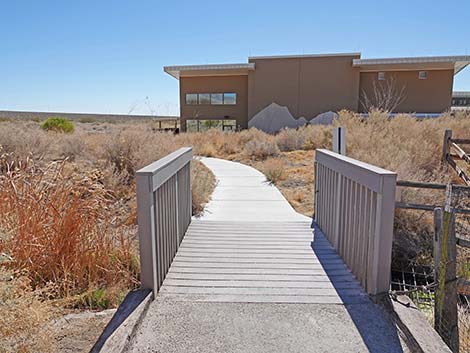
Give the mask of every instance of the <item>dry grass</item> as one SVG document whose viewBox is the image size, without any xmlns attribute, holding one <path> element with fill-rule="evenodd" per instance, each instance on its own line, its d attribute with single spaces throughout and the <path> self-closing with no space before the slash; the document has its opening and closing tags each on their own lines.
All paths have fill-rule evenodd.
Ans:
<svg viewBox="0 0 470 353">
<path fill-rule="evenodd" d="M 268 181 L 272 183 L 277 185 L 279 182 L 285 178 L 284 165 L 283 161 L 279 158 L 270 158 L 265 161 L 262 166 L 261 170 L 265 175 Z"/>
<path fill-rule="evenodd" d="M 0 352 L 20 352 L 24 353 L 47 352 L 56 352 L 56 347 L 55 343 L 51 338 L 51 332 L 47 327 L 48 322 L 52 318 L 54 309 L 49 302 L 44 300 L 43 295 L 47 295 L 47 293 L 32 290 L 29 278 L 26 276 L 14 276 L 8 272 L 0 270 L 0 306 L 1 310 L 0 329 Z"/>
<path fill-rule="evenodd" d="M 95 289 L 108 288 L 117 285 L 122 288 L 130 288 L 138 284 L 138 261 L 133 253 L 131 239 L 125 228 L 115 223 L 112 206 L 114 198 L 95 178 L 85 175 L 75 177 L 64 170 L 65 162 L 56 163 L 52 162 L 42 169 L 31 160 L 8 162 L 0 157 L 1 168 L 5 171 L 0 178 L 0 228 L 6 233 L 0 242 L 0 251 L 12 260 L 3 262 L 3 266 L 17 272 L 21 271 L 27 273 L 33 288 L 42 288 L 49 284 L 54 284 L 54 291 L 48 296 L 52 299 L 70 298 Z"/>
<path fill-rule="evenodd" d="M 209 200 L 211 194 L 215 186 L 215 177 L 206 166 L 199 161 L 195 160 L 192 162 L 191 175 L 191 179 L 193 180 L 192 189 L 192 204 L 193 214 L 197 215 L 202 213 L 205 205 Z"/>
</svg>

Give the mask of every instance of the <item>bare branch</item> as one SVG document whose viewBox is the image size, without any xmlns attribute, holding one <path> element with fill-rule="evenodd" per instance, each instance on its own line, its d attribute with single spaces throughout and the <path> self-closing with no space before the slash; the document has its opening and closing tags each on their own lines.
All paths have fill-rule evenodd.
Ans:
<svg viewBox="0 0 470 353">
<path fill-rule="evenodd" d="M 399 89 L 397 86 L 395 78 L 393 76 L 383 82 L 373 81 L 373 96 L 369 97 L 364 89 L 362 92 L 361 103 L 363 107 L 366 111 L 377 110 L 388 112 L 392 112 L 404 101 L 405 97 L 405 92 L 406 88 L 404 85 Z"/>
</svg>

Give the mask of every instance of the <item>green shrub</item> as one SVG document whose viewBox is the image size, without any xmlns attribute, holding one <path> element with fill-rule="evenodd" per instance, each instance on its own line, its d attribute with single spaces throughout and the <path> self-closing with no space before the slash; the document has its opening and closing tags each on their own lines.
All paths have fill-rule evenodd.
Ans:
<svg viewBox="0 0 470 353">
<path fill-rule="evenodd" d="M 60 132 L 70 133 L 74 131 L 74 126 L 72 122 L 71 121 L 64 118 L 54 117 L 50 118 L 49 118 L 40 125 L 42 129 L 49 131 L 53 131 Z"/>
</svg>

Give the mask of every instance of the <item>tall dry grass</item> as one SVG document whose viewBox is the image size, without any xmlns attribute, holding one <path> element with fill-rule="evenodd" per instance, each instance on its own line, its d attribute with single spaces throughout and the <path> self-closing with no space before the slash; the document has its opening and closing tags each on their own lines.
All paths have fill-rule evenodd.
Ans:
<svg viewBox="0 0 470 353">
<path fill-rule="evenodd" d="M 52 162 L 43 167 L 38 167 L 32 159 L 9 161 L 7 156 L 0 157 L 0 169 L 4 171 L 0 176 L 0 228 L 4 234 L 0 242 L 0 252 L 7 255 L 10 260 L 2 263 L 4 267 L 16 272 L 27 273 L 33 289 L 53 285 L 55 290 L 50 295 L 51 299 L 68 298 L 96 289 L 111 287 L 119 285 L 123 288 L 136 286 L 138 282 L 138 261 L 132 250 L 132 238 L 123 226 L 116 224 L 112 206 L 115 201 L 110 193 L 98 182 L 85 174 L 76 176 L 65 172 L 65 162 Z"/>
</svg>

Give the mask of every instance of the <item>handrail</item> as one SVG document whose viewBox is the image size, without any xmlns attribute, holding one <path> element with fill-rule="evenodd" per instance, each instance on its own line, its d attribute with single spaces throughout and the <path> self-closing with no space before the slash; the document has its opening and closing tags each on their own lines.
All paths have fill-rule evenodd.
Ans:
<svg viewBox="0 0 470 353">
<path fill-rule="evenodd" d="M 369 294 L 374 295 L 388 292 L 390 284 L 390 273 L 395 201 L 396 173 L 323 149 L 317 149 L 315 156 L 315 220 L 335 249 L 358 279 Z"/>
<path fill-rule="evenodd" d="M 192 208 L 190 174 L 190 164 L 192 157 L 192 148 L 180 148 L 180 149 L 141 169 L 136 172 L 137 196 L 137 214 L 139 230 L 141 274 L 141 287 L 152 289 L 155 295 L 161 286 L 179 246 L 191 221 Z"/>
</svg>

